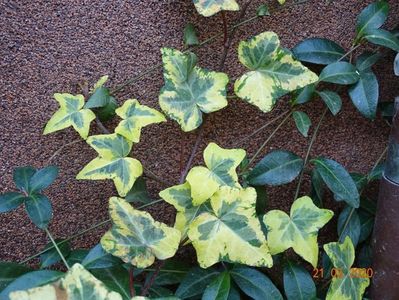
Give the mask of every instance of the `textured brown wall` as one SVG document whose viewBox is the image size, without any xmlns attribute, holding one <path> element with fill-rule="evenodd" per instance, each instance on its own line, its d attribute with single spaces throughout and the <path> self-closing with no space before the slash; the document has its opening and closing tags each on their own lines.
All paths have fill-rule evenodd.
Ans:
<svg viewBox="0 0 399 300">
<path fill-rule="evenodd" d="M 78 80 L 87 79 L 92 85 L 102 74 L 110 74 L 112 86 L 120 84 L 132 76 L 160 62 L 160 46 L 182 48 L 182 30 L 187 22 L 193 22 L 198 28 L 202 40 L 221 30 L 220 15 L 206 19 L 198 15 L 190 1 L 159 1 L 155 0 L 127 1 L 4 1 L 0 2 L 0 129 L 0 192 L 13 190 L 12 171 L 15 166 L 31 165 L 42 167 L 50 156 L 61 146 L 79 136 L 71 129 L 42 137 L 43 126 L 57 108 L 56 102 L 52 99 L 52 93 L 72 91 Z M 371 1 L 341 0 L 314 0 L 286 8 L 273 15 L 256 21 L 240 28 L 234 41 L 234 48 L 227 57 L 226 70 L 233 79 L 245 70 L 238 62 L 236 48 L 238 41 L 264 31 L 271 30 L 279 34 L 283 46 L 291 48 L 299 41 L 314 36 L 330 38 L 348 48 L 354 35 L 355 16 Z M 60 176 L 47 193 L 53 202 L 54 214 L 51 229 L 56 237 L 66 237 L 106 218 L 108 197 L 116 194 L 111 181 L 76 181 L 75 176 L 84 165 L 97 155 L 83 141 L 66 149 L 54 161 L 60 168 Z M 382 120 L 368 121 L 359 115 L 345 95 L 343 110 L 337 117 L 327 116 L 311 155 L 322 155 L 336 159 L 352 171 L 366 172 L 384 149 L 389 128 Z M 134 153 L 148 169 L 170 181 L 177 182 L 180 154 L 180 139 L 185 141 L 185 159 L 189 154 L 195 135 L 190 133 L 184 137 L 175 122 L 170 122 L 145 129 L 140 144 L 135 146 Z M 251 132 L 287 108 L 287 99 L 283 99 L 272 113 L 266 114 L 239 100 L 231 100 L 227 108 L 215 114 L 205 132 L 205 142 L 214 141 L 225 147 L 232 141 Z M 0 260 L 19 260 L 39 250 L 46 242 L 46 236 L 33 225 L 20 207 L 16 212 L 0 215 Z M 119 103 L 133 96 L 148 105 L 159 108 L 156 96 L 163 83 L 161 69 L 152 75 L 131 86 L 118 95 Z M 272 140 L 264 153 L 279 148 L 287 148 L 303 156 L 309 141 L 298 134 L 292 121 Z M 391 54 L 376 67 L 381 85 L 381 100 L 390 100 L 399 93 L 398 81 L 391 75 L 393 55 Z M 288 209 L 292 201 L 295 185 L 270 189 L 270 208 Z M 215 69 L 221 56 L 222 40 L 197 50 L 201 66 Z M 151 210 L 157 218 L 173 224 L 174 209 L 165 204 L 160 204 Z M 73 243 L 77 247 L 87 247 L 97 243 L 104 229 L 91 233 Z M 251 155 L 270 132 L 271 127 L 243 146 Z M 305 106 L 315 125 L 322 109 L 320 100 Z M 391 11 L 388 29 L 398 22 L 399 4 L 398 0 L 390 0 Z M 253 15 L 256 8 L 262 1 L 254 0 L 248 9 L 247 16 Z M 155 198 L 161 187 L 150 181 L 149 185 Z M 310 187 L 304 183 L 302 193 L 306 193 Z M 229 13 L 231 23 L 238 13 Z M 328 231 L 335 234 L 333 223 Z M 92 133 L 98 132 L 93 123 Z M 331 202 L 329 207 L 336 208 L 336 204 Z M 198 154 L 197 164 L 202 159 Z M 322 241 L 330 240 L 325 236 Z"/>
</svg>

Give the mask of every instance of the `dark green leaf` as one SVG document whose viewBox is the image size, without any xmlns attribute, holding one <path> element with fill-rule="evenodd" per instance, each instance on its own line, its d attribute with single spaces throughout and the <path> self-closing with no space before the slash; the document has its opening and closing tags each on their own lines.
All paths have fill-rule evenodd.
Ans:
<svg viewBox="0 0 399 300">
<path fill-rule="evenodd" d="M 95 269 L 89 271 L 95 276 L 95 277 L 105 284 L 107 288 L 118 293 L 122 296 L 124 300 L 128 300 L 132 298 L 130 297 L 129 276 L 129 271 L 120 265 L 109 268 Z"/>
<path fill-rule="evenodd" d="M 230 292 L 228 296 L 227 300 L 241 300 L 241 296 L 237 288 L 231 283 L 230 290 Z"/>
<path fill-rule="evenodd" d="M 176 259 L 168 259 L 165 263 L 161 271 L 155 279 L 155 284 L 159 286 L 179 284 L 185 277 L 190 269 L 190 267 L 188 264 L 184 263 L 180 260 Z M 151 272 L 145 277 L 150 279 L 154 272 Z"/>
<path fill-rule="evenodd" d="M 0 299 L 9 299 L 9 293 L 16 291 L 22 290 L 26 290 L 32 288 L 48 284 L 57 280 L 65 274 L 59 271 L 43 270 L 39 271 L 34 271 L 23 275 L 19 277 L 8 285 L 0 294 Z"/>
<path fill-rule="evenodd" d="M 0 262 L 0 292 L 5 289 L 7 285 L 8 285 L 17 278 L 26 273 L 30 272 L 31 270 L 29 267 L 19 264 L 11 262 Z"/>
<path fill-rule="evenodd" d="M 90 97 L 84 106 L 86 109 L 97 108 L 105 107 L 110 101 L 111 96 L 108 88 L 104 87 L 100 86 L 102 87 L 98 87 L 95 91 Z"/>
<path fill-rule="evenodd" d="M 359 194 L 355 183 L 349 174 L 342 165 L 333 160 L 324 158 L 318 158 L 310 161 L 315 164 L 317 170 L 320 174 L 323 180 L 327 186 L 334 194 L 335 199 L 338 201 L 344 201 L 351 206 L 356 208 L 359 207 Z"/>
<path fill-rule="evenodd" d="M 380 53 L 364 52 L 357 58 L 356 62 L 356 66 L 357 68 L 360 72 L 365 71 L 369 71 L 372 66 L 381 58 L 381 54 Z"/>
<path fill-rule="evenodd" d="M 280 292 L 268 277 L 259 271 L 255 269 L 248 267 L 241 266 L 237 266 L 232 269 L 230 273 L 234 281 L 245 294 L 254 299 L 265 299 L 282 300 L 283 298 Z"/>
<path fill-rule="evenodd" d="M 293 99 L 292 104 L 294 105 L 303 104 L 308 102 L 312 99 L 315 92 L 316 88 L 315 84 L 310 84 L 301 89 L 297 90 L 297 96 Z"/>
<path fill-rule="evenodd" d="M 37 172 L 31 177 L 30 182 L 30 187 L 29 192 L 32 193 L 38 193 L 50 186 L 56 178 L 58 174 L 58 167 L 54 166 L 50 166 L 37 170 Z"/>
<path fill-rule="evenodd" d="M 360 268 L 370 268 L 372 265 L 372 249 L 370 245 L 368 244 L 364 244 L 360 249 L 360 250 L 356 258 L 357 262 L 357 266 Z"/>
<path fill-rule="evenodd" d="M 326 66 L 322 71 L 319 77 L 319 81 L 322 81 L 332 83 L 345 85 L 352 84 L 356 83 L 359 79 L 359 73 L 353 65 L 349 63 L 345 62 L 336 62 Z"/>
<path fill-rule="evenodd" d="M 322 259 L 323 275 L 325 279 L 329 279 L 331 276 L 331 271 L 333 267 L 332 263 L 330 259 L 326 253 L 324 252 L 323 251 Z"/>
<path fill-rule="evenodd" d="M 311 300 L 316 298 L 316 288 L 311 276 L 307 270 L 302 266 L 298 265 L 291 261 L 287 261 L 284 267 L 284 271 L 283 275 L 284 285 L 285 294 L 288 300 Z"/>
<path fill-rule="evenodd" d="M 382 177 L 384 171 L 385 165 L 385 163 L 379 163 L 377 166 L 372 169 L 368 175 L 368 179 L 369 181 L 380 180 Z"/>
<path fill-rule="evenodd" d="M 184 30 L 184 35 L 183 37 L 184 43 L 187 46 L 199 45 L 199 41 L 197 35 L 196 30 L 193 24 L 189 23 L 190 24 L 187 24 Z"/>
<path fill-rule="evenodd" d="M 356 209 L 352 208 L 353 207 L 346 206 L 339 216 L 338 221 L 337 229 L 339 238 L 340 236 L 340 241 L 344 241 L 346 236 L 349 236 L 355 248 L 358 243 L 361 229 L 360 224 L 360 220 Z"/>
<path fill-rule="evenodd" d="M 307 114 L 303 112 L 299 111 L 294 111 L 293 113 L 293 117 L 297 128 L 300 133 L 305 137 L 309 136 L 308 135 L 308 132 L 310 128 L 311 124 L 311 121 Z"/>
<path fill-rule="evenodd" d="M 14 169 L 13 178 L 14 181 L 18 189 L 22 191 L 28 192 L 29 190 L 29 185 L 31 177 L 35 174 L 36 170 L 32 167 L 29 166 L 25 167 L 19 167 Z"/>
<path fill-rule="evenodd" d="M 220 273 L 213 268 L 203 269 L 198 267 L 194 267 L 196 268 L 191 269 L 181 283 L 176 291 L 175 295 L 181 299 L 185 299 L 197 296 L 202 294 L 205 289 L 213 280 Z"/>
<path fill-rule="evenodd" d="M 341 46 L 330 40 L 322 38 L 311 38 L 305 40 L 301 42 L 292 49 L 293 54 L 298 60 L 318 64 L 322 64 L 326 65 L 337 61 L 345 54 L 345 50 Z"/>
<path fill-rule="evenodd" d="M 379 96 L 379 86 L 378 81 L 376 77 L 373 72 L 369 72 L 365 73 L 360 73 L 360 77 L 358 82 L 349 88 L 348 92 L 351 99 L 354 105 L 362 115 L 370 119 L 374 119 L 376 115 L 377 107 Z"/>
<path fill-rule="evenodd" d="M 361 230 L 360 228 L 359 243 L 360 243 L 364 242 L 370 235 L 373 229 L 374 223 L 374 216 L 366 211 L 362 209 L 360 209 L 359 211 L 358 209 L 358 214 L 360 222 Z"/>
<path fill-rule="evenodd" d="M 303 160 L 296 155 L 290 152 L 283 150 L 275 150 L 266 155 L 255 167 L 248 175 L 248 180 L 251 185 L 280 185 L 288 183 L 295 179 L 301 171 L 303 166 Z"/>
<path fill-rule="evenodd" d="M 0 195 L 0 213 L 2 213 L 10 211 L 17 208 L 19 206 L 24 202 L 25 196 L 22 194 L 15 192 L 9 192 L 4 194 Z"/>
<path fill-rule="evenodd" d="M 377 214 L 376 213 L 376 202 L 364 197 L 362 197 L 360 203 L 360 207 L 367 212 L 373 215 Z"/>
<path fill-rule="evenodd" d="M 265 16 L 269 16 L 270 14 L 268 7 L 266 4 L 262 4 L 258 7 L 257 11 L 257 15 L 258 17 Z"/>
<path fill-rule="evenodd" d="M 314 170 L 313 168 L 311 175 L 311 191 L 310 196 L 313 201 L 315 205 L 321 208 L 323 207 L 324 187 L 324 183 L 320 175 L 315 168 Z"/>
<path fill-rule="evenodd" d="M 44 250 L 49 249 L 47 248 L 53 247 L 40 255 L 40 259 L 41 263 L 40 262 L 40 267 L 43 268 L 50 266 L 62 260 L 58 253 L 56 249 L 54 248 L 52 243 L 50 242 L 45 246 Z M 71 251 L 70 246 L 68 242 L 65 242 L 59 245 L 58 246 L 58 247 L 65 258 L 66 257 L 67 257 Z M 63 241 L 64 240 L 58 239 L 55 240 L 57 244 Z"/>
<path fill-rule="evenodd" d="M 202 300 L 218 300 L 227 299 L 229 295 L 230 291 L 230 274 L 226 271 L 217 276 L 206 288 L 202 297 Z"/>
<path fill-rule="evenodd" d="M 317 92 L 317 93 L 321 98 L 323 101 L 327 106 L 333 115 L 337 115 L 338 113 L 341 109 L 342 105 L 342 101 L 340 96 L 336 92 L 330 91 L 320 91 L 322 92 Z"/>
<path fill-rule="evenodd" d="M 47 197 L 41 194 L 33 194 L 25 198 L 25 207 L 29 217 L 36 226 L 42 229 L 47 227 L 52 217 L 52 210 L 51 203 Z"/>
<path fill-rule="evenodd" d="M 394 72 L 396 76 L 399 76 L 399 53 L 398 53 L 395 58 L 394 63 Z"/>
<path fill-rule="evenodd" d="M 143 177 L 139 177 L 135 182 L 132 188 L 125 197 L 125 200 L 129 202 L 135 203 L 139 202 L 145 204 L 146 204 L 152 201 L 152 200 L 149 195 L 147 190 L 146 183 L 145 179 Z"/>
<path fill-rule="evenodd" d="M 76 263 L 82 264 L 83 259 L 86 257 L 89 252 L 89 250 L 85 249 L 74 249 L 76 250 L 72 250 L 66 259 L 69 265 L 71 266 L 75 264 Z"/>
<path fill-rule="evenodd" d="M 357 189 L 359 192 L 359 193 L 364 189 L 367 184 L 367 176 L 361 175 L 363 174 L 355 173 L 350 173 L 351 178 L 353 179 L 356 185 Z"/>
<path fill-rule="evenodd" d="M 364 38 L 368 40 L 370 42 L 374 44 L 389 48 L 395 51 L 399 51 L 399 39 L 391 33 L 388 31 L 381 29 L 370 29 L 365 32 Z"/>
<path fill-rule="evenodd" d="M 387 1 L 376 1 L 367 6 L 359 15 L 357 19 L 356 31 L 357 33 L 357 40 L 363 36 L 365 31 L 369 29 L 373 29 L 381 27 L 384 23 L 388 15 L 389 7 Z"/>
<path fill-rule="evenodd" d="M 381 116 L 389 122 L 391 123 L 392 121 L 392 119 L 395 113 L 394 104 L 394 102 L 380 102 L 379 101 L 378 106 L 381 112 Z"/>
<path fill-rule="evenodd" d="M 114 97 L 110 97 L 109 102 L 108 104 L 107 104 L 103 107 L 96 109 L 95 112 L 98 117 L 101 120 L 99 121 L 105 122 L 111 119 L 115 116 L 115 111 L 118 106 L 118 105 Z"/>
<path fill-rule="evenodd" d="M 96 246 L 92 248 L 85 258 L 83 259 L 82 264 L 85 268 L 90 270 L 93 269 L 108 268 L 121 264 L 121 260 L 114 256 L 104 251 L 101 245 L 102 244 L 97 244 Z"/>
<path fill-rule="evenodd" d="M 262 215 L 266 213 L 267 206 L 267 202 L 268 198 L 265 186 L 256 186 L 255 189 L 257 194 L 256 207 L 256 211 L 257 215 Z"/>
<path fill-rule="evenodd" d="M 149 288 L 149 293 L 150 299 L 159 300 L 178 300 L 180 299 L 173 296 L 174 295 L 172 291 L 164 287 L 153 285 Z"/>
</svg>

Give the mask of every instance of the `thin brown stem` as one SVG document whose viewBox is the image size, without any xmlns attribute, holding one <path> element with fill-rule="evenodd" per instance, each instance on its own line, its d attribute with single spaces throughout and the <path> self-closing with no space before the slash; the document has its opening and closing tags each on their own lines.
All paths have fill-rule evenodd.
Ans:
<svg viewBox="0 0 399 300">
<path fill-rule="evenodd" d="M 149 290 L 154 283 L 156 278 L 160 272 L 161 270 L 161 269 L 165 263 L 164 259 L 163 261 L 160 261 L 160 262 L 155 269 L 155 270 L 150 279 L 144 287 L 142 292 L 141 295 L 141 296 L 145 296 L 148 294 Z"/>
<path fill-rule="evenodd" d="M 146 168 L 145 167 L 143 175 L 148 178 L 152 179 L 166 186 L 170 186 L 173 185 L 172 183 L 168 181 L 161 178 L 148 169 Z"/>
<path fill-rule="evenodd" d="M 132 298 L 135 297 L 135 292 L 134 283 L 134 279 L 133 266 L 130 266 L 129 271 L 129 283 L 130 295 Z"/>
<path fill-rule="evenodd" d="M 96 117 L 96 123 L 98 127 L 102 132 L 104 134 L 110 134 L 110 132 L 104 125 L 98 117 Z"/>
<path fill-rule="evenodd" d="M 51 157 L 47 160 L 46 165 L 50 164 L 50 163 L 55 157 L 61 153 L 63 149 L 67 147 L 77 143 L 83 141 L 82 139 L 77 139 L 75 140 L 74 140 L 68 143 L 63 145 L 55 151 Z"/>
</svg>

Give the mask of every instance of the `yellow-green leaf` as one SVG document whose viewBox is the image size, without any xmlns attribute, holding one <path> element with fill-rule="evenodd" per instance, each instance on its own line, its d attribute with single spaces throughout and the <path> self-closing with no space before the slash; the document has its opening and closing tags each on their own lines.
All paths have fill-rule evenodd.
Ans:
<svg viewBox="0 0 399 300">
<path fill-rule="evenodd" d="M 106 82 L 107 81 L 108 81 L 109 76 L 107 75 L 102 76 L 94 85 L 93 88 L 90 92 L 90 93 L 94 93 L 95 90 L 103 86 Z"/>
<path fill-rule="evenodd" d="M 286 0 L 276 0 L 280 3 L 279 4 L 283 5 L 284 4 Z"/>
<path fill-rule="evenodd" d="M 175 207 L 177 211 L 175 223 L 174 227 L 180 231 L 182 235 L 181 239 L 184 240 L 187 236 L 188 227 L 195 218 L 203 212 L 206 211 L 208 206 L 206 202 L 199 205 L 194 205 L 193 200 L 191 196 L 191 189 L 190 185 L 187 181 L 186 183 L 179 185 L 173 186 L 164 190 L 159 193 L 160 197 L 164 199 L 167 202 Z"/>
<path fill-rule="evenodd" d="M 91 121 L 95 119 L 95 114 L 89 109 L 83 109 L 84 103 L 84 95 L 73 95 L 66 93 L 55 93 L 54 96 L 55 100 L 59 103 L 60 107 L 53 115 L 46 125 L 43 134 L 46 134 L 61 130 L 71 126 L 78 132 L 83 139 L 86 139 L 88 135 Z"/>
<path fill-rule="evenodd" d="M 141 268 L 145 268 L 153 264 L 155 257 L 162 260 L 172 257 L 176 252 L 178 248 L 181 236 L 179 231 L 162 223 L 155 221 L 149 213 L 135 209 L 127 202 L 123 199 L 115 197 L 111 197 L 109 205 L 110 215 L 112 220 L 113 226 L 101 239 L 101 244 L 104 250 L 109 253 L 120 258 L 125 262 Z"/>
<path fill-rule="evenodd" d="M 178 122 L 183 131 L 192 131 L 201 125 L 202 121 L 202 113 L 210 113 L 221 109 L 227 105 L 226 94 L 226 86 L 229 80 L 225 73 L 215 72 L 200 68 L 196 66 L 197 58 L 195 54 L 189 52 L 183 53 L 177 50 L 168 48 L 162 48 L 162 57 L 164 68 L 164 79 L 165 83 L 159 96 L 159 103 L 163 111 L 172 119 Z"/>
<path fill-rule="evenodd" d="M 234 0 L 193 0 L 193 1 L 198 12 L 200 14 L 206 17 L 212 16 L 213 15 L 223 10 L 234 11 L 238 11 L 239 7 L 238 3 Z"/>
<path fill-rule="evenodd" d="M 211 198 L 210 202 L 211 208 L 208 212 L 204 212 L 194 219 L 189 228 L 188 235 L 197 253 L 197 258 L 199 263 L 202 268 L 206 268 L 220 261 L 225 261 L 229 262 L 261 267 L 261 266 L 272 267 L 272 260 L 266 240 L 261 229 L 261 225 L 259 220 L 256 216 L 255 208 L 256 200 L 256 192 L 254 188 L 240 189 L 228 187 L 221 187 Z"/>
<path fill-rule="evenodd" d="M 264 32 L 246 41 L 240 42 L 238 51 L 240 62 L 250 70 L 235 82 L 234 89 L 237 96 L 256 106 L 264 112 L 270 111 L 276 103 L 277 99 L 292 91 L 302 88 L 318 80 L 318 76 L 293 58 L 290 51 L 281 47 L 278 36 L 273 32 Z"/>
<path fill-rule="evenodd" d="M 79 264 L 75 264 L 61 280 L 55 283 L 45 285 L 45 286 L 34 288 L 24 291 L 18 291 L 10 293 L 10 300 L 55 300 L 59 299 L 78 300 L 122 300 L 122 296 L 118 293 L 108 290 L 102 282 L 97 279 Z"/>
<path fill-rule="evenodd" d="M 156 110 L 144 105 L 142 105 L 135 99 L 126 100 L 122 107 L 119 108 L 114 112 L 123 119 L 118 125 L 115 129 L 115 132 L 123 136 L 129 140 L 133 142 L 138 143 L 140 139 L 141 129 L 146 126 L 155 123 L 159 123 L 167 120 L 165 118 L 161 113 Z"/>
<path fill-rule="evenodd" d="M 112 179 L 120 196 L 125 196 L 133 186 L 136 179 L 143 174 L 143 169 L 141 163 L 137 160 L 128 156 L 132 147 L 132 142 L 126 139 L 122 136 L 115 133 L 113 134 L 91 136 L 87 139 L 87 143 L 96 150 L 99 156 L 87 164 L 79 173 L 76 178 L 81 179 L 99 180 L 104 179 Z"/>
<path fill-rule="evenodd" d="M 326 252 L 335 268 L 337 276 L 333 276 L 326 298 L 326 300 L 361 300 L 366 288 L 369 285 L 370 281 L 365 272 L 361 274 L 358 273 L 366 270 L 360 269 L 352 268 L 355 258 L 355 252 L 353 244 L 348 235 L 342 244 L 334 242 L 324 245 L 324 249 Z"/>
<path fill-rule="evenodd" d="M 238 182 L 238 175 L 237 177 L 236 169 L 245 157 L 246 153 L 244 149 L 223 149 L 214 143 L 210 143 L 204 151 L 204 160 L 207 167 L 200 166 L 192 168 L 186 177 L 191 187 L 191 197 L 192 195 L 194 205 L 198 205 L 204 202 L 208 199 L 222 186 L 241 187 Z"/>
<path fill-rule="evenodd" d="M 307 261 L 312 264 L 313 267 L 317 267 L 318 255 L 318 249 L 317 238 L 318 230 L 324 226 L 333 216 L 332 210 L 320 209 L 314 205 L 312 199 L 307 195 L 296 200 L 291 206 L 290 217 L 285 212 L 278 210 L 269 211 L 264 217 L 264 222 L 267 227 L 267 238 L 272 255 L 280 253 L 292 247 L 294 251 Z"/>
</svg>

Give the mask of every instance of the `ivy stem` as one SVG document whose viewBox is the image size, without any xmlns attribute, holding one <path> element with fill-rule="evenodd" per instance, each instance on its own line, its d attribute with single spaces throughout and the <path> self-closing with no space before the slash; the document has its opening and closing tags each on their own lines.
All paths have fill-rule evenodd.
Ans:
<svg viewBox="0 0 399 300">
<path fill-rule="evenodd" d="M 162 260 L 157 266 L 155 269 L 155 270 L 147 284 L 145 285 L 141 294 L 141 296 L 146 296 L 149 290 L 154 283 L 156 277 L 157 277 L 165 263 L 165 260 Z"/>
<path fill-rule="evenodd" d="M 56 150 L 51 157 L 47 160 L 46 165 L 48 165 L 56 156 L 60 154 L 63 149 L 67 147 L 77 143 L 83 141 L 82 139 L 78 139 L 74 140 L 68 143 L 63 145 Z"/>
<path fill-rule="evenodd" d="M 305 174 L 305 169 L 309 159 L 311 150 L 314 143 L 316 139 L 317 135 L 318 132 L 323 121 L 328 110 L 328 108 L 327 106 L 324 110 L 322 115 L 314 131 L 310 142 L 307 150 L 306 155 L 304 160 L 303 165 L 299 178 L 294 197 L 294 201 L 297 199 L 299 194 L 301 185 L 303 178 L 304 172 Z"/>
<path fill-rule="evenodd" d="M 86 229 L 71 236 L 66 239 L 55 244 L 53 243 L 53 246 L 47 248 L 31 256 L 20 262 L 20 264 L 24 264 L 33 259 L 50 250 L 54 248 L 56 244 L 57 247 L 63 244 L 81 236 L 102 226 L 107 224 L 111 221 L 110 219 L 106 219 L 106 220 L 100 222 Z M 164 201 L 163 199 L 159 199 L 140 206 L 136 208 L 138 209 L 142 209 Z"/>
<path fill-rule="evenodd" d="M 44 229 L 46 233 L 51 241 L 54 247 L 58 253 L 64 264 L 67 268 L 68 269 L 70 269 L 69 265 L 66 260 L 59 248 L 57 244 L 53 238 L 51 234 L 47 228 Z M 45 250 L 47 251 L 51 249 L 52 248 L 49 248 Z"/>
<path fill-rule="evenodd" d="M 130 295 L 132 298 L 135 297 L 135 292 L 134 283 L 134 279 L 133 266 L 131 265 L 129 269 L 129 283 Z"/>
<path fill-rule="evenodd" d="M 292 115 L 292 110 L 290 113 L 286 115 L 286 116 L 279 124 L 274 130 L 263 143 L 249 161 L 247 165 L 243 169 L 240 173 L 241 174 L 245 173 L 245 171 L 247 171 L 250 166 L 254 161 L 266 145 L 277 132 L 288 120 L 291 115 Z"/>
</svg>

